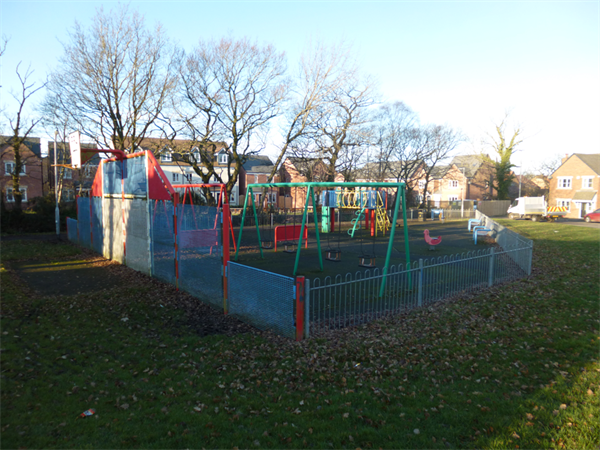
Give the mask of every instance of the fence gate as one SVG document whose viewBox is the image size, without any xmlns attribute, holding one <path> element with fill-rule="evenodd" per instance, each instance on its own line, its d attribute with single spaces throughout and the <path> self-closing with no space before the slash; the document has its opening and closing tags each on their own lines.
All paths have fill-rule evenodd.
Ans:
<svg viewBox="0 0 600 450">
<path fill-rule="evenodd" d="M 295 300 L 295 282 L 294 278 L 284 276 L 246 266 L 230 261 L 227 266 L 228 274 L 228 305 L 229 313 L 260 329 L 269 329 L 283 336 L 290 338 L 295 338 L 296 334 L 294 314 Z"/>
</svg>

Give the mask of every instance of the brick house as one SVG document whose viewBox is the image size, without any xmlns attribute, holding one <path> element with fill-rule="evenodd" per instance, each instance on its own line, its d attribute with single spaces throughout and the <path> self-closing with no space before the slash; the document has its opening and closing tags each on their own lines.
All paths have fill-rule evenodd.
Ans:
<svg viewBox="0 0 600 450">
<path fill-rule="evenodd" d="M 322 160 L 315 158 L 300 158 L 290 157 L 285 159 L 279 170 L 279 177 L 282 183 L 320 182 L 327 180 L 327 169 Z M 306 189 L 300 188 L 288 188 L 280 189 L 279 208 L 304 208 L 306 200 Z M 344 182 L 344 176 L 338 173 L 335 176 L 335 182 Z"/>
<path fill-rule="evenodd" d="M 432 173 L 430 183 L 434 186 L 428 186 L 428 195 L 432 201 L 437 203 L 450 201 L 467 200 L 488 200 L 493 198 L 498 194 L 493 187 L 495 172 L 493 164 L 485 155 L 473 154 L 475 155 L 462 155 L 454 157 L 449 165 L 437 167 Z"/>
<path fill-rule="evenodd" d="M 424 162 L 420 160 L 410 160 L 408 161 L 388 161 L 387 164 L 378 162 L 368 163 L 356 171 L 356 181 L 361 182 L 402 182 L 406 183 L 406 189 L 407 201 L 408 205 L 420 203 L 423 196 L 425 187 L 424 178 Z"/>
<path fill-rule="evenodd" d="M 246 186 L 249 184 L 260 184 L 267 183 L 268 178 L 273 169 L 274 165 L 268 156 L 258 155 L 253 155 L 248 157 L 247 161 L 243 165 L 238 178 L 240 203 L 243 203 L 246 193 Z M 276 207 L 279 203 L 279 189 L 270 188 L 267 193 L 266 204 Z M 254 200 L 257 205 L 261 203 L 263 192 L 254 190 Z M 272 182 L 279 182 L 279 175 L 275 174 Z"/>
<path fill-rule="evenodd" d="M 569 213 L 564 217 L 573 218 L 582 218 L 587 213 L 599 208 L 598 193 L 600 186 L 600 154 L 586 154 L 577 153 L 564 157 L 560 167 L 550 176 L 549 197 L 548 206 L 565 206 L 569 208 Z"/>
<path fill-rule="evenodd" d="M 22 193 L 22 208 L 26 209 L 32 205 L 32 199 L 43 196 L 44 173 L 42 169 L 41 143 L 39 138 L 27 138 L 20 150 L 22 165 L 20 176 L 20 190 Z M 1 164 L 0 169 L 2 173 L 0 180 L 0 187 L 2 195 L 2 202 L 7 209 L 12 209 L 14 202 L 13 190 L 12 186 L 13 182 L 12 175 L 15 169 L 15 153 L 14 148 L 9 144 L 11 137 L 5 136 L 0 136 L 0 146 Z"/>
</svg>

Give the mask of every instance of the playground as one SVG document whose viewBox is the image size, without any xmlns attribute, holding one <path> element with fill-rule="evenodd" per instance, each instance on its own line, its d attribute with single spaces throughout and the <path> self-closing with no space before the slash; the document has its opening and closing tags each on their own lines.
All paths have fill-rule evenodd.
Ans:
<svg viewBox="0 0 600 450">
<path fill-rule="evenodd" d="M 471 219 L 448 221 L 440 214 L 435 221 L 408 223 L 404 183 L 343 183 L 339 182 L 248 184 L 242 211 L 231 215 L 224 184 L 171 184 L 150 152 L 137 153 L 103 160 L 88 197 L 78 197 L 78 220 L 68 219 L 68 236 L 71 241 L 146 274 L 169 283 L 218 309 L 260 329 L 269 329 L 283 336 L 300 340 L 309 336 L 310 330 L 344 327 L 433 302 L 457 293 L 480 288 L 528 274 L 531 266 L 531 245 L 526 242 L 517 242 L 519 248 L 498 242 L 507 231 L 484 228 L 477 243 L 474 232 L 470 231 Z M 277 210 L 261 202 L 261 194 L 276 188 L 293 198 L 291 209 Z M 488 234 L 492 234 L 501 251 L 494 253 L 496 246 Z"/>
<path fill-rule="evenodd" d="M 303 208 L 284 210 L 269 208 L 262 209 L 254 203 L 253 190 L 265 189 L 265 185 L 249 185 L 248 193 L 244 207 L 236 216 L 234 233 L 237 237 L 237 249 L 231 259 L 245 265 L 286 276 L 303 276 L 311 279 L 350 273 L 365 273 L 376 269 L 383 274 L 392 266 L 403 266 L 422 259 L 455 255 L 470 252 L 490 245 L 488 240 L 480 238 L 479 245 L 475 245 L 473 232 L 467 227 L 468 219 L 447 221 L 441 216 L 437 216 L 437 220 L 408 222 L 405 213 L 404 185 L 385 183 L 277 183 L 268 185 L 268 189 L 285 188 L 292 190 L 294 199 L 307 197 Z M 323 189 L 319 195 L 314 194 L 317 188 Z"/>
<path fill-rule="evenodd" d="M 307 227 L 307 238 L 300 248 L 300 256 L 296 275 L 304 276 L 311 279 L 349 273 L 364 272 L 377 268 L 381 271 L 385 262 L 390 236 L 390 229 L 385 235 L 371 236 L 362 228 L 352 237 L 347 231 L 352 229 L 348 214 L 348 221 L 344 217 L 339 231 L 337 225 L 334 233 L 320 233 L 323 270 L 319 267 L 319 251 L 314 223 Z M 474 243 L 473 232 L 468 230 L 468 219 L 445 221 L 440 220 L 420 222 L 409 222 L 407 228 L 410 259 L 413 262 L 423 259 L 436 258 L 481 250 L 493 244 L 492 240 L 479 238 L 477 245 Z M 279 242 L 276 250 L 272 248 L 263 248 L 261 253 L 258 242 L 258 236 L 255 227 L 244 229 L 237 262 L 249 266 L 287 276 L 293 276 L 297 243 L 292 253 L 285 251 L 285 245 Z M 403 224 L 399 223 L 392 244 L 390 266 L 406 265 L 406 254 Z M 429 230 L 430 237 L 442 236 L 442 241 L 431 250 L 424 236 L 425 230 Z M 372 258 L 373 267 L 365 267 L 360 264 L 365 254 Z M 261 238 L 269 237 L 269 226 L 260 226 Z M 339 252 L 338 260 L 326 259 L 329 251 Z M 238 236 L 240 227 L 234 227 L 234 234 Z"/>
</svg>

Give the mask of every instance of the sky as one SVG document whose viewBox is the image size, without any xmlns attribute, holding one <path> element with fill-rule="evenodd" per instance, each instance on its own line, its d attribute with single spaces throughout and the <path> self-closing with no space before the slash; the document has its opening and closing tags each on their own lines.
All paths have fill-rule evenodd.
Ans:
<svg viewBox="0 0 600 450">
<path fill-rule="evenodd" d="M 377 79 L 381 102 L 402 101 L 417 113 L 421 122 L 447 125 L 461 131 L 468 139 L 458 150 L 459 155 L 491 151 L 482 144 L 508 112 L 508 134 L 517 126 L 522 130 L 523 141 L 512 161 L 525 172 L 535 170 L 543 161 L 573 153 L 600 153 L 600 1 L 592 1 L 225 1 L 214 1 L 130 1 L 131 6 L 143 14 L 148 25 L 161 23 L 168 36 L 189 52 L 203 39 L 218 39 L 222 37 L 248 38 L 262 44 L 271 44 L 286 54 L 289 68 L 296 67 L 301 53 L 312 40 L 334 45 L 343 40 L 352 46 L 353 53 L 361 68 Z M 1 35 L 10 39 L 0 65 L 0 103 L 6 112 L 15 111 L 10 92 L 19 89 L 15 68 L 21 61 L 21 68 L 31 67 L 35 71 L 33 79 L 40 81 L 55 68 L 75 21 L 89 26 L 98 7 L 109 10 L 118 6 L 118 2 L 1 0 L 0 5 Z M 41 94 L 32 100 L 32 105 L 43 98 Z"/>
</svg>

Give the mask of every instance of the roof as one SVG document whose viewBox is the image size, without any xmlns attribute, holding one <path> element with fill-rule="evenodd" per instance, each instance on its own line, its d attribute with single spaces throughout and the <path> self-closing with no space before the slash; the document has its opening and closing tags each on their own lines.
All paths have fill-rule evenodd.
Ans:
<svg viewBox="0 0 600 450">
<path fill-rule="evenodd" d="M 440 179 L 444 178 L 451 168 L 451 165 L 446 165 L 442 166 L 438 166 L 434 167 L 430 174 L 430 178 L 433 179 Z"/>
<path fill-rule="evenodd" d="M 382 169 L 383 170 L 382 179 L 396 179 L 400 173 L 403 179 L 405 174 L 401 172 L 404 166 L 408 166 L 410 172 L 406 178 L 412 178 L 417 170 L 421 165 L 421 160 L 411 160 L 409 161 L 388 161 L 387 163 L 381 162 L 373 162 L 365 164 L 364 166 L 356 170 L 357 177 L 363 179 L 376 178 Z"/>
<path fill-rule="evenodd" d="M 576 191 L 572 199 L 573 200 L 585 201 L 589 201 L 593 200 L 597 193 L 597 191 L 593 190 L 580 190 Z"/>
<path fill-rule="evenodd" d="M 37 156 L 41 158 L 41 145 L 40 138 L 25 138 L 24 145 Z M 13 136 L 0 136 L 0 145 L 5 145 L 9 144 Z"/>
<path fill-rule="evenodd" d="M 270 174 L 273 168 L 273 163 L 268 156 L 258 155 L 252 155 L 248 156 L 246 161 L 243 165 L 244 170 L 249 173 L 266 173 Z"/>
<path fill-rule="evenodd" d="M 571 156 L 576 156 L 583 162 L 591 168 L 595 173 L 600 174 L 600 154 L 584 154 L 576 153 Z"/>
<path fill-rule="evenodd" d="M 487 159 L 485 155 L 477 154 L 471 155 L 463 155 L 455 156 L 450 164 L 453 164 L 460 169 L 465 169 L 464 173 L 467 178 L 473 178 L 477 172 L 486 160 Z"/>
</svg>

